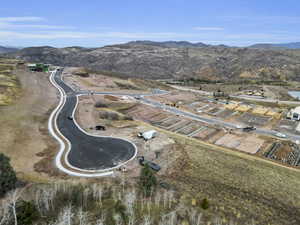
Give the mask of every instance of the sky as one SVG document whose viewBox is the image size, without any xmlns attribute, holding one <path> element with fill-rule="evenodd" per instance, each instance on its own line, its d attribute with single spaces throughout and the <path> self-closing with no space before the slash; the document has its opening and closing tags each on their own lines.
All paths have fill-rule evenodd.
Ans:
<svg viewBox="0 0 300 225">
<path fill-rule="evenodd" d="M 287 0 L 283 1 L 275 0 L 154 0 L 53 0 L 49 1 L 25 0 L 10 0 L 0 2 L 0 45 L 21 47 L 50 45 L 56 47 L 76 46 L 97 47 L 137 40 L 168 41 L 168 40 L 198 42 L 203 42 L 209 44 L 222 44 L 234 46 L 246 46 L 257 43 L 283 43 L 300 41 L 300 7 L 299 0 Z"/>
</svg>

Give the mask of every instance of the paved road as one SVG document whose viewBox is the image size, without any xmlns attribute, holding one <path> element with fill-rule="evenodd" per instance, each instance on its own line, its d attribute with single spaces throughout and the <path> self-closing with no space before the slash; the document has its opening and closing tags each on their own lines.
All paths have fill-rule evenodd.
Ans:
<svg viewBox="0 0 300 225">
<path fill-rule="evenodd" d="M 285 101 L 273 99 L 262 98 L 256 97 L 247 96 L 239 95 L 231 95 L 230 97 L 246 100 L 261 102 L 269 103 L 273 103 L 289 105 L 293 105 L 298 106 L 300 105 L 300 101 Z"/>
<path fill-rule="evenodd" d="M 159 108 L 177 115 L 192 119 L 198 121 L 213 125 L 216 125 L 232 129 L 239 129 L 247 125 L 241 124 L 226 122 L 222 120 L 215 118 L 210 118 L 203 116 L 198 115 L 180 110 L 174 107 L 166 106 L 166 105 L 156 101 L 148 99 L 143 96 L 140 96 L 140 101 L 145 104 L 151 105 L 151 106 Z M 275 137 L 275 134 L 278 133 L 277 131 L 265 129 L 257 128 L 254 132 L 258 134 Z M 290 134 L 286 133 L 284 134 L 288 137 L 284 138 L 292 141 L 295 142 L 300 140 L 300 136 L 298 135 Z"/>
<path fill-rule="evenodd" d="M 71 142 L 71 150 L 68 155 L 67 158 L 70 164 L 76 168 L 88 170 L 98 170 L 107 169 L 115 166 L 130 159 L 135 155 L 136 151 L 135 145 L 128 141 L 122 139 L 109 137 L 97 137 L 88 135 L 79 129 L 76 125 L 73 120 L 68 119 L 68 116 L 72 116 L 73 111 L 76 106 L 77 100 L 76 96 L 78 93 L 74 91 L 61 80 L 61 72 L 57 72 L 54 77 L 55 82 L 61 87 L 62 87 L 66 94 L 66 101 L 61 111 L 58 116 L 57 121 L 58 128 L 63 135 Z"/>
</svg>

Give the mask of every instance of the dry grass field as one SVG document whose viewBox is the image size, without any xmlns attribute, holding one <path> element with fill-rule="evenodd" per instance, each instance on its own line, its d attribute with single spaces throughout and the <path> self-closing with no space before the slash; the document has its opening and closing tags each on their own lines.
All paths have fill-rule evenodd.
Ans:
<svg viewBox="0 0 300 225">
<path fill-rule="evenodd" d="M 48 74 L 40 73 L 34 73 L 26 72 L 23 68 L 12 72 L 20 84 L 20 87 L 17 94 L 19 97 L 9 104 L 0 107 L 0 151 L 10 157 L 12 165 L 15 169 L 19 177 L 31 180 L 39 181 L 50 178 L 49 176 L 43 173 L 36 172 L 35 168 L 35 164 L 42 160 L 41 156 L 46 156 L 40 152 L 51 154 L 56 153 L 56 142 L 48 134 L 47 124 L 51 109 L 57 104 L 56 90 L 50 83 L 48 80 Z M 54 167 L 53 162 L 48 160 L 48 164 L 53 168 Z M 48 165 L 44 163 L 45 168 Z"/>
<path fill-rule="evenodd" d="M 205 197 L 210 200 L 212 207 L 208 213 L 208 216 L 218 213 L 225 218 L 232 219 L 240 224 L 244 224 L 252 219 L 254 224 L 276 224 L 280 225 L 284 224 L 295 225 L 300 223 L 300 171 L 284 168 L 247 155 L 234 152 L 222 151 L 218 148 L 209 147 L 193 140 L 187 140 L 183 137 L 175 138 L 183 157 L 177 162 L 177 166 L 173 167 L 173 173 L 165 178 L 171 183 L 182 193 L 191 198 L 201 199 Z"/>
</svg>

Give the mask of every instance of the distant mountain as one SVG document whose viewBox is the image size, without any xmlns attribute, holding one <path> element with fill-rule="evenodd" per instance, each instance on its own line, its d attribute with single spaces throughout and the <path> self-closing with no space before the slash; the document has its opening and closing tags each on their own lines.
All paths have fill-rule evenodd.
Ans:
<svg viewBox="0 0 300 225">
<path fill-rule="evenodd" d="M 5 53 L 10 53 L 15 52 L 19 50 L 20 50 L 20 49 L 12 47 L 8 47 L 0 46 L 0 54 Z"/>
<path fill-rule="evenodd" d="M 198 43 L 193 43 L 186 41 L 167 41 L 163 42 L 145 41 L 134 41 L 124 44 L 127 45 L 147 45 L 163 47 L 176 48 L 187 48 L 204 47 L 208 47 L 209 45 L 200 42 Z"/>
<path fill-rule="evenodd" d="M 125 44 L 113 45 L 97 48 L 67 47 L 69 48 L 54 48 L 49 46 L 25 48 L 17 52 L 6 55 L 13 57 L 17 57 L 29 62 L 42 62 L 62 66 L 81 66 L 95 71 L 99 71 L 108 74 L 115 74 L 127 78 L 131 77 L 149 79 L 170 79 L 168 78 L 180 79 L 193 78 L 198 79 L 235 81 L 243 79 L 286 80 L 284 79 L 300 81 L 300 50 L 283 50 L 244 48 L 221 46 L 214 46 L 199 44 L 193 44 L 186 42 L 163 42 L 138 41 Z M 182 47 L 184 46 L 195 46 L 193 47 Z"/>
<path fill-rule="evenodd" d="M 256 44 L 248 47 L 251 47 L 249 48 L 265 49 L 300 49 L 300 42 L 295 42 L 293 43 L 289 43 L 273 44 L 267 44 L 269 43 L 263 44 Z"/>
</svg>

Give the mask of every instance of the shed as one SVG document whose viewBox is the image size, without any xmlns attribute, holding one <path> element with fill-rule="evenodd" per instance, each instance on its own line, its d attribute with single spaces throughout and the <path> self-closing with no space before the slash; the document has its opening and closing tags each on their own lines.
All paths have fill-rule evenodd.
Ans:
<svg viewBox="0 0 300 225">
<path fill-rule="evenodd" d="M 150 130 L 142 133 L 138 133 L 140 134 L 137 136 L 142 137 L 146 140 L 149 140 L 157 136 L 157 131 L 153 130 Z"/>
</svg>

